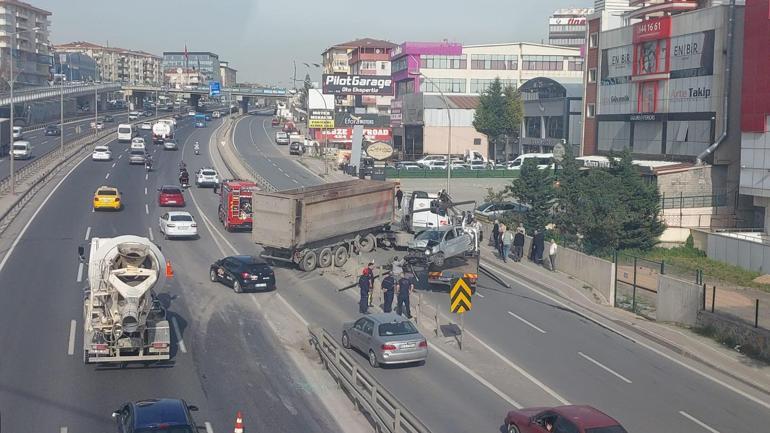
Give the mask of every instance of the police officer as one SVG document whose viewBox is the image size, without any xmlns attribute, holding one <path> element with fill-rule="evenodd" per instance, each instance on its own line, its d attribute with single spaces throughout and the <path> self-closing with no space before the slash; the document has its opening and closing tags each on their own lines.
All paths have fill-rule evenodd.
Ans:
<svg viewBox="0 0 770 433">
<path fill-rule="evenodd" d="M 381 286 L 384 293 L 383 310 L 386 314 L 392 311 L 392 305 L 394 296 L 396 281 L 393 272 L 385 276 L 381 283 Z"/>
<path fill-rule="evenodd" d="M 396 311 L 398 315 L 404 315 L 411 320 L 410 299 L 410 295 L 414 288 L 413 281 L 404 274 L 398 281 L 398 293 Z"/>
<path fill-rule="evenodd" d="M 368 275 L 370 279 L 370 285 L 369 283 L 370 290 L 368 296 L 368 306 L 373 308 L 373 290 L 375 286 L 374 262 L 369 262 L 367 266 L 368 271 Z"/>
<path fill-rule="evenodd" d="M 358 284 L 360 289 L 359 312 L 361 314 L 368 314 L 368 299 L 369 293 L 372 288 L 372 280 L 369 275 L 370 271 L 368 267 L 362 271 L 362 275 L 359 277 Z"/>
</svg>

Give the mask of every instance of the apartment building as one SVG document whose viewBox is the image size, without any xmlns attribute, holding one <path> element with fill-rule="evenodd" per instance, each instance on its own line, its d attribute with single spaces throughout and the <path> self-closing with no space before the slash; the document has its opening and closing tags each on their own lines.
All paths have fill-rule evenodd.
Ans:
<svg viewBox="0 0 770 433">
<path fill-rule="evenodd" d="M 161 57 L 146 52 L 115 47 L 110 47 L 83 41 L 79 41 L 53 46 L 56 53 L 83 53 L 94 59 L 97 65 L 99 80 L 109 82 L 120 82 L 132 84 L 158 84 L 162 83 L 161 62 Z"/>
<path fill-rule="evenodd" d="M 10 80 L 10 54 L 12 47 L 15 53 L 13 62 L 14 82 L 15 86 L 37 86 L 46 85 L 52 78 L 52 58 L 49 46 L 49 32 L 51 12 L 33 6 L 27 3 L 15 0 L 0 0 L 0 76 L 2 80 L 2 87 L 7 88 Z"/>
</svg>

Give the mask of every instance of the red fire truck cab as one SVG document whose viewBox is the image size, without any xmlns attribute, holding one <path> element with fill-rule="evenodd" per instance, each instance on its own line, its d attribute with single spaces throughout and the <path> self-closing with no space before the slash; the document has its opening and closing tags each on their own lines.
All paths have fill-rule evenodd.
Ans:
<svg viewBox="0 0 770 433">
<path fill-rule="evenodd" d="M 222 182 L 219 190 L 220 198 L 220 202 L 218 210 L 219 220 L 223 223 L 225 230 L 230 231 L 237 229 L 246 229 L 251 230 L 252 226 L 252 189 L 257 188 L 254 182 L 239 180 L 227 180 Z"/>
</svg>

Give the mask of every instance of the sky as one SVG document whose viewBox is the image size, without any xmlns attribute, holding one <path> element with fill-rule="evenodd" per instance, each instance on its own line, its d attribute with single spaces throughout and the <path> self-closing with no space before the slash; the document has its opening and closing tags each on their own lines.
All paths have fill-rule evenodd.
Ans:
<svg viewBox="0 0 770 433">
<path fill-rule="evenodd" d="M 316 81 L 321 73 L 315 68 L 308 70 L 302 63 L 321 63 L 321 53 L 332 45 L 364 37 L 388 40 L 395 43 L 406 41 L 440 41 L 444 39 L 465 44 L 512 42 L 547 42 L 548 17 L 555 9 L 570 7 L 593 7 L 593 0 L 396 0 L 384 1 L 362 0 L 217 0 L 24 0 L 33 5 L 51 11 L 51 39 L 54 44 L 76 41 L 85 41 L 160 54 L 164 51 L 182 51 L 186 44 L 189 51 L 212 51 L 238 71 L 238 81 L 290 87 L 293 74 L 293 61 L 297 63 L 297 78 L 302 79 L 308 71 Z"/>
</svg>

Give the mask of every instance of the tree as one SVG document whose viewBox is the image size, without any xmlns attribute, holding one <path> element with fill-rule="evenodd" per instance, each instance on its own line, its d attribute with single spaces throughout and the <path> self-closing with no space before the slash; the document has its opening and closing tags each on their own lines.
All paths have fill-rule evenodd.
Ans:
<svg viewBox="0 0 770 433">
<path fill-rule="evenodd" d="M 519 203 L 529 206 L 529 210 L 524 215 L 524 227 L 529 231 L 536 229 L 542 230 L 545 226 L 553 220 L 552 212 L 554 205 L 555 194 L 551 169 L 538 169 L 536 158 L 528 158 L 522 165 L 518 179 L 514 179 L 512 185 L 508 187 L 511 194 Z"/>
<path fill-rule="evenodd" d="M 496 78 L 480 96 L 479 105 L 475 111 L 473 125 L 477 131 L 487 136 L 488 140 L 496 145 L 501 136 L 513 136 L 517 133 L 520 126 L 523 109 L 519 92 L 511 87 L 503 89 L 500 78 Z"/>
<path fill-rule="evenodd" d="M 308 72 L 304 78 L 303 87 L 300 91 L 300 104 L 304 109 L 308 109 L 308 99 L 309 91 L 312 87 L 312 80 Z"/>
<path fill-rule="evenodd" d="M 487 187 L 487 194 L 485 198 L 485 202 L 488 203 L 499 204 L 504 202 L 509 195 L 509 191 L 505 188 L 501 190 L 497 191 L 491 187 Z"/>
<path fill-rule="evenodd" d="M 571 146 L 565 146 L 565 154 L 557 173 L 558 177 L 557 186 L 555 193 L 558 202 L 555 214 L 556 223 L 560 230 L 563 242 L 573 245 L 579 244 L 579 239 L 583 232 L 586 218 L 590 218 L 585 214 L 585 190 L 583 176 L 580 169 L 580 165 L 573 155 Z"/>
</svg>

